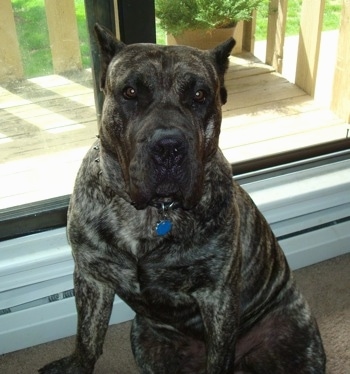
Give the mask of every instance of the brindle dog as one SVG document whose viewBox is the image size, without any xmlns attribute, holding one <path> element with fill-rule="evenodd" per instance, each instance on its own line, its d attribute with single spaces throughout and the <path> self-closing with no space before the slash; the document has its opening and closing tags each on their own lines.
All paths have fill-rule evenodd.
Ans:
<svg viewBox="0 0 350 374">
<path fill-rule="evenodd" d="M 69 210 L 68 233 L 75 261 L 74 279 L 78 319 L 76 349 L 72 355 L 45 366 L 40 373 L 92 373 L 96 362 L 101 353 L 115 294 L 119 295 L 136 313 L 131 332 L 132 349 L 141 373 L 173 374 L 178 373 L 235 374 L 320 374 L 325 372 L 325 355 L 317 325 L 307 304 L 297 288 L 283 253 L 267 223 L 245 191 L 232 180 L 231 167 L 218 147 L 221 119 L 221 107 L 226 101 L 224 78 L 230 52 L 235 43 L 232 38 L 209 52 L 183 46 L 161 46 L 146 44 L 126 45 L 116 40 L 106 29 L 96 25 L 95 29 L 101 52 L 101 85 L 105 98 L 98 140 L 86 155 L 78 175 Z"/>
</svg>

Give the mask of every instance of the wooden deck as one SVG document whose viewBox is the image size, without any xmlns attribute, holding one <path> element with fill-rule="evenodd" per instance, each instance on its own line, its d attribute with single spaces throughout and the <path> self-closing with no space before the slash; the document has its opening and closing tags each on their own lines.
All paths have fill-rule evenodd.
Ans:
<svg viewBox="0 0 350 374">
<path fill-rule="evenodd" d="M 240 161 L 277 153 L 343 138 L 346 137 L 349 125 L 339 118 L 321 103 L 315 101 L 303 91 L 274 71 L 268 66 L 259 62 L 256 58 L 245 55 L 235 57 L 227 75 L 226 84 L 229 94 L 228 102 L 223 108 L 224 117 L 220 141 L 220 145 L 229 161 L 233 163 Z"/>
<path fill-rule="evenodd" d="M 68 77 L 56 75 L 31 79 L 15 84 L 0 87 L 0 176 L 1 180 L 0 195 L 0 209 L 71 193 L 75 175 L 83 156 L 93 141 L 97 132 L 93 92 L 90 73 L 85 71 Z M 226 81 L 229 95 L 227 104 L 223 108 L 223 120 L 220 145 L 229 161 L 235 162 L 346 137 L 349 125 L 335 116 L 332 112 L 313 101 L 309 96 L 251 55 L 245 54 L 232 58 Z"/>
</svg>

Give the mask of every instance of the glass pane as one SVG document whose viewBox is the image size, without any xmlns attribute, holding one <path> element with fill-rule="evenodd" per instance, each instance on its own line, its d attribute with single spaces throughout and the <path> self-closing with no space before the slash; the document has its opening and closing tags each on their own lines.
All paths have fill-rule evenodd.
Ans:
<svg viewBox="0 0 350 374">
<path fill-rule="evenodd" d="M 97 128 L 90 64 L 88 38 L 85 21 L 84 0 L 1 0 L 0 11 L 0 209 L 55 197 L 71 193 L 76 173 L 82 158 L 94 140 Z M 266 40 L 256 42 L 248 54 L 243 47 L 243 23 L 239 22 L 233 34 L 238 41 L 227 75 L 228 102 L 223 107 L 223 120 L 220 145 L 229 161 L 235 163 L 346 137 L 349 126 L 329 110 L 329 104 L 337 45 L 337 31 L 330 31 L 336 36 L 333 40 L 322 37 L 319 72 L 318 92 L 329 96 L 321 104 L 292 83 L 293 79 L 286 75 L 292 59 L 296 61 L 296 50 L 289 51 L 290 42 L 286 40 L 282 76 L 263 63 L 265 58 L 260 52 L 265 50 Z M 297 38 L 298 28 L 294 25 L 300 18 L 301 0 L 288 0 L 287 38 Z M 341 0 L 326 1 L 327 7 L 323 17 L 326 30 L 339 26 Z M 256 40 L 266 38 L 267 15 L 260 11 L 256 20 Z M 159 18 L 157 24 L 157 43 L 167 44 L 166 30 L 159 28 Z M 245 48 L 252 41 L 245 35 Z M 320 83 L 324 78 L 328 79 L 325 86 Z"/>
<path fill-rule="evenodd" d="M 63 195 L 71 193 L 75 176 L 82 158 L 92 143 L 97 130 L 95 108 L 90 65 L 90 52 L 85 17 L 84 0 L 2 0 L 0 7 L 0 20 L 8 32 L 0 35 L 1 64 L 0 73 L 0 178 L 2 182 L 0 190 L 0 209 Z"/>
<path fill-rule="evenodd" d="M 350 126 L 329 109 L 333 92 L 333 78 L 336 64 L 338 39 L 342 0 L 327 0 L 324 12 L 319 8 L 320 17 L 317 17 L 318 9 L 304 10 L 302 15 L 302 3 L 307 4 L 307 1 L 289 0 L 287 8 L 285 2 L 273 2 L 274 8 L 263 7 L 256 12 L 256 16 L 250 24 L 239 21 L 233 33 L 237 43 L 230 59 L 230 64 L 226 77 L 226 86 L 228 90 L 228 101 L 223 107 L 223 120 L 219 145 L 231 163 L 246 161 L 346 138 Z M 194 26 L 200 17 L 202 23 L 210 24 L 213 14 L 197 3 L 197 19 L 193 13 L 189 16 L 188 7 L 175 6 L 182 1 L 156 0 L 157 32 L 157 41 L 162 44 L 169 42 L 186 42 L 186 34 L 193 38 L 193 31 L 187 29 L 188 25 Z M 317 22 L 323 18 L 323 29 L 319 57 L 317 64 L 318 75 L 314 69 L 311 74 L 315 82 L 315 95 L 294 84 L 297 71 L 298 49 L 301 18 L 309 20 L 301 33 L 309 39 L 312 49 L 316 45 L 317 37 L 313 31 L 318 26 Z M 207 44 L 215 36 L 216 28 L 199 28 L 201 36 Z M 267 45 L 273 51 L 276 62 L 272 67 L 265 63 Z M 308 61 L 299 64 L 299 75 L 308 74 Z M 271 22 L 276 24 L 275 30 L 267 37 L 269 17 Z M 286 20 L 286 35 L 283 48 L 281 24 Z M 287 9 L 286 13 L 282 14 L 281 3 Z M 233 7 L 233 4 L 226 4 L 227 8 Z M 174 29 L 174 35 L 168 37 Z M 316 21 L 308 28 L 311 21 Z M 180 25 L 184 27 L 180 33 Z"/>
</svg>

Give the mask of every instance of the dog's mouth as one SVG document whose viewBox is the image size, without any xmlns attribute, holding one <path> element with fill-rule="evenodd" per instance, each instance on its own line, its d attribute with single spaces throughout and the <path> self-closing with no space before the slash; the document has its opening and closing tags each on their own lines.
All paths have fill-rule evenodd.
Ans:
<svg viewBox="0 0 350 374">
<path fill-rule="evenodd" d="M 184 209 L 186 210 L 192 208 L 189 206 L 187 206 L 186 202 L 182 198 L 182 197 L 178 195 L 160 196 L 157 195 L 147 201 L 143 200 L 139 201 L 132 200 L 132 204 L 136 209 L 141 210 L 150 207 L 156 208 L 160 212 L 165 210 L 169 211 L 177 209 Z"/>
<path fill-rule="evenodd" d="M 172 196 L 169 197 L 155 198 L 151 200 L 150 204 L 149 205 L 158 209 L 159 210 L 173 210 L 179 208 L 183 207 L 182 206 L 181 202 L 174 197 Z"/>
<path fill-rule="evenodd" d="M 140 210 L 144 209 L 148 207 L 153 207 L 159 210 L 170 207 L 172 208 L 175 207 L 177 208 L 182 207 L 182 200 L 180 196 L 172 195 L 160 195 L 156 194 L 148 196 L 148 199 L 146 199 L 139 194 L 135 194 L 131 200 L 133 205 L 136 209 Z"/>
<path fill-rule="evenodd" d="M 178 208 L 185 210 L 192 210 L 198 203 L 202 194 L 202 180 L 199 178 L 195 183 L 190 180 L 187 184 L 183 181 L 170 180 L 152 186 L 152 183 L 135 185 L 131 183 L 129 192 L 131 200 L 136 209 L 141 210 L 147 208 L 148 206 L 155 207 L 159 209 L 163 206 L 169 206 L 172 204 L 173 209 Z"/>
<path fill-rule="evenodd" d="M 133 198 L 133 205 L 138 209 L 144 209 L 148 207 L 148 206 L 157 208 L 159 210 L 166 208 L 169 208 L 170 210 L 178 208 L 185 208 L 187 205 L 185 197 L 180 184 L 176 183 L 172 180 L 166 180 L 168 181 L 163 181 L 152 188 L 152 184 L 149 184 L 147 189 L 134 189 L 131 195 Z"/>
</svg>

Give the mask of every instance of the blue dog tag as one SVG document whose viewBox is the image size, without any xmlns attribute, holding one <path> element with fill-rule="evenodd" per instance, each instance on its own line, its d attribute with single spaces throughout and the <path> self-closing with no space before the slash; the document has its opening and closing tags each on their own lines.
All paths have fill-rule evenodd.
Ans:
<svg viewBox="0 0 350 374">
<path fill-rule="evenodd" d="M 170 232 L 172 228 L 172 222 L 169 220 L 165 219 L 158 222 L 157 223 L 155 230 L 158 236 L 163 236 Z"/>
</svg>

